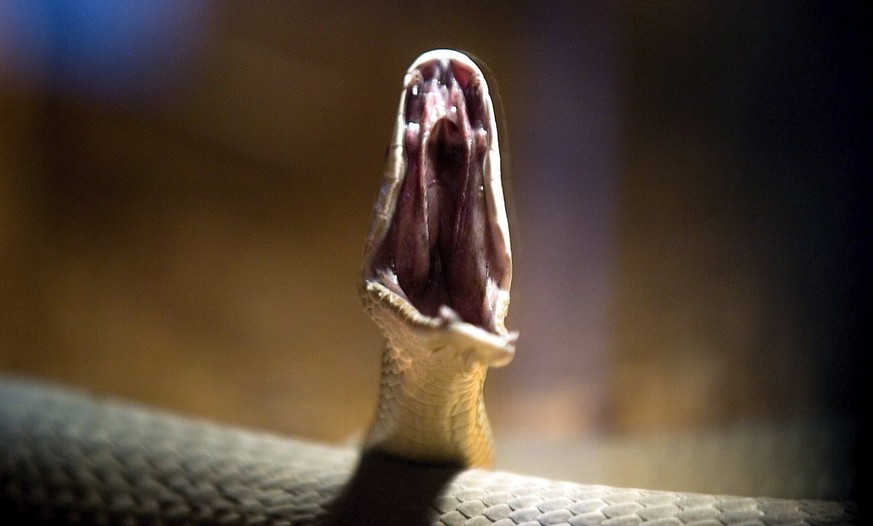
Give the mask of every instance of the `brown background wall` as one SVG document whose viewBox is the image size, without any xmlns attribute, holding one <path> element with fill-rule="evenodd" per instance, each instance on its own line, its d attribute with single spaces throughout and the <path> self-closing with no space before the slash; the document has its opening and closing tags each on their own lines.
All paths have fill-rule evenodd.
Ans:
<svg viewBox="0 0 873 526">
<path fill-rule="evenodd" d="M 823 497 L 851 490 L 851 450 L 858 429 L 869 270 L 863 156 L 867 9 L 856 5 L 698 3 L 501 6 L 464 2 L 362 6 L 278 3 L 166 3 L 97 8 L 2 5 L 0 32 L 0 371 L 63 382 L 193 415 L 322 440 L 342 440 L 367 425 L 375 403 L 381 337 L 362 313 L 356 294 L 358 266 L 403 72 L 417 53 L 439 46 L 471 50 L 491 67 L 501 87 L 510 149 L 516 267 L 510 325 L 522 332 L 516 362 L 491 374 L 486 396 L 509 466 L 575 479 L 707 491 L 757 491 L 755 485 L 707 486 L 692 475 L 702 446 L 750 460 L 776 452 L 746 445 L 751 435 L 799 440 L 814 464 L 804 477 L 828 472 Z M 618 462 L 630 454 L 643 471 L 591 467 L 591 451 Z M 548 470 L 548 465 L 569 463 L 542 450 L 574 452 L 573 471 Z M 793 489 L 776 480 L 770 493 L 787 494 L 815 486 L 814 481 Z M 685 472 L 674 461 L 675 448 L 690 450 Z M 676 476 L 651 475 L 660 461 Z"/>
</svg>

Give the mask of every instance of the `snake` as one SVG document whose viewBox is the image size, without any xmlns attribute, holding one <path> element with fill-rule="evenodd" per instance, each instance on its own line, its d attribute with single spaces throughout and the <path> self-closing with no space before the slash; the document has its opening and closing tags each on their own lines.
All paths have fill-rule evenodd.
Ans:
<svg viewBox="0 0 873 526">
<path fill-rule="evenodd" d="M 312 524 L 518 526 L 579 525 L 696 525 L 855 524 L 859 509 L 855 502 L 713 495 L 580 484 L 492 470 L 494 444 L 482 396 L 487 369 L 507 365 L 514 357 L 518 334 L 505 328 L 513 270 L 494 103 L 482 67 L 463 53 L 442 48 L 419 55 L 405 74 L 384 173 L 364 251 L 360 292 L 364 308 L 386 336 L 376 414 L 360 448 L 339 447 L 200 421 L 27 378 L 0 376 L 0 514 L 9 524 L 194 525 L 308 525 Z"/>
</svg>

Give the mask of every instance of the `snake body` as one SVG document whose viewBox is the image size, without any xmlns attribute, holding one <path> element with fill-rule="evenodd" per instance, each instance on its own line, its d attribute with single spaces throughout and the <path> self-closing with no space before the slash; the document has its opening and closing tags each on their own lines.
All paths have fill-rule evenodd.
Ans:
<svg viewBox="0 0 873 526">
<path fill-rule="evenodd" d="M 853 503 L 716 496 L 581 485 L 484 470 L 492 461 L 491 435 L 481 391 L 488 367 L 506 365 L 512 358 L 517 335 L 504 327 L 512 272 L 508 230 L 499 170 L 500 160 L 493 106 L 483 74 L 471 60 L 456 51 L 438 50 L 419 56 L 406 75 L 382 186 L 365 250 L 361 291 L 365 308 L 386 335 L 379 406 L 362 452 L 296 441 L 201 423 L 22 380 L 0 378 L 0 513 L 20 524 L 297 524 L 592 525 L 852 524 L 857 514 Z"/>
<path fill-rule="evenodd" d="M 501 472 L 410 463 L 380 456 L 360 457 L 357 451 L 291 440 L 187 420 L 36 383 L 6 378 L 0 384 L 0 515 L 12 519 L 4 524 L 217 524 L 228 525 L 347 524 L 400 524 L 531 526 L 558 524 L 585 525 L 635 525 L 640 524 L 717 526 L 727 524 L 766 525 L 787 524 L 800 525 L 853 524 L 857 511 L 852 503 L 720 496 L 581 485 Z"/>
</svg>

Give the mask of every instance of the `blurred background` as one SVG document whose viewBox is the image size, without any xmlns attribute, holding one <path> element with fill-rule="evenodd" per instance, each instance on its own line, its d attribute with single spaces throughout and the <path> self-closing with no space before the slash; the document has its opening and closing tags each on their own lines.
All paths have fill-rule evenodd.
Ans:
<svg viewBox="0 0 873 526">
<path fill-rule="evenodd" d="M 0 22 L 0 373 L 48 380 L 197 417 L 322 441 L 349 443 L 365 428 L 375 408 L 382 337 L 363 313 L 356 292 L 359 264 L 405 70 L 418 53 L 440 46 L 468 50 L 493 70 L 503 99 L 515 262 L 510 328 L 521 332 L 516 361 L 490 374 L 485 396 L 498 440 L 498 468 L 581 482 L 675 490 L 795 497 L 846 498 L 855 490 L 865 394 L 869 280 L 868 143 L 870 8 L 859 3 L 607 2 L 490 5 L 476 2 L 290 3 L 262 2 L 1 2 Z"/>
</svg>

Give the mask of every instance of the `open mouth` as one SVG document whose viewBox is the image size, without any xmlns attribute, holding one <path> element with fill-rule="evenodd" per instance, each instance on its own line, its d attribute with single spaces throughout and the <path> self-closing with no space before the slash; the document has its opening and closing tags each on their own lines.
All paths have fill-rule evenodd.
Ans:
<svg viewBox="0 0 873 526">
<path fill-rule="evenodd" d="M 376 280 L 411 303 L 421 314 L 431 317 L 455 317 L 491 332 L 496 332 L 495 311 L 498 307 L 500 292 L 508 290 L 511 274 L 508 238 L 497 155 L 493 106 L 482 74 L 476 66 L 460 55 L 456 58 L 429 58 L 425 55 L 408 73 L 404 96 L 401 101 L 402 135 L 397 134 L 394 154 L 400 156 L 393 165 L 396 173 L 388 192 L 385 211 L 388 221 L 382 232 L 377 232 L 365 277 Z"/>
</svg>

